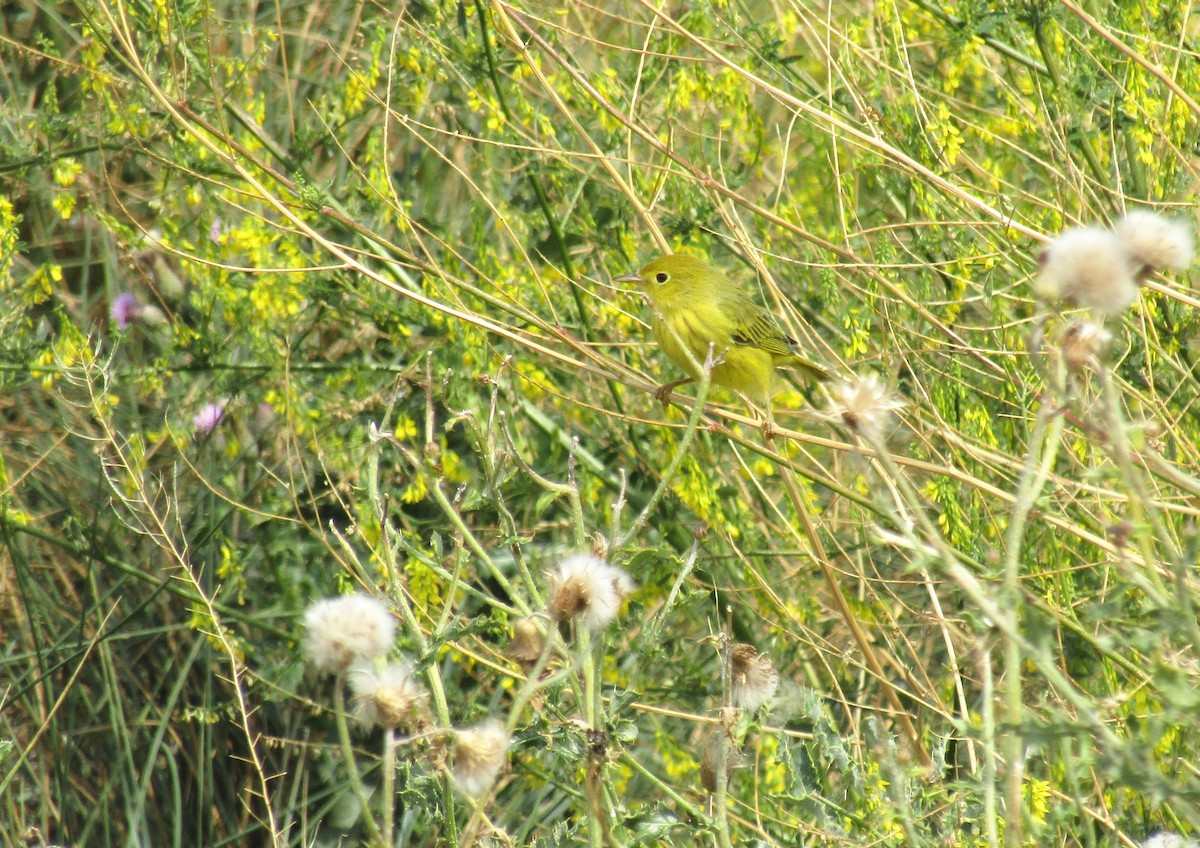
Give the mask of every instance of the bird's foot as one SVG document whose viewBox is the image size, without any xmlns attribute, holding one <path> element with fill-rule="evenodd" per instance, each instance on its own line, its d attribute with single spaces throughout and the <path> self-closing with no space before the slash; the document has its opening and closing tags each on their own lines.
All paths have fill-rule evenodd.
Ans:
<svg viewBox="0 0 1200 848">
<path fill-rule="evenodd" d="M 665 408 L 669 406 L 672 395 L 675 389 L 692 381 L 691 378 L 671 382 L 660 386 L 655 395 L 661 405 Z"/>
</svg>

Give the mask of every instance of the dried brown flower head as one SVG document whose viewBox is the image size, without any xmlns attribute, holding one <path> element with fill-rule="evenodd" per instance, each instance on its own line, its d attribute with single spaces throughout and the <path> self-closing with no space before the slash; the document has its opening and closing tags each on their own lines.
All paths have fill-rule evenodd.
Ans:
<svg viewBox="0 0 1200 848">
<path fill-rule="evenodd" d="M 423 715 L 428 694 L 414 676 L 411 666 L 407 662 L 392 663 L 379 670 L 373 663 L 359 662 L 351 667 L 348 680 L 354 696 L 355 716 L 363 725 L 416 730 L 424 723 Z"/>
<path fill-rule="evenodd" d="M 1110 333 L 1098 324 L 1085 321 L 1080 321 L 1071 324 L 1063 331 L 1060 340 L 1060 348 L 1063 359 L 1070 371 L 1079 371 L 1087 367 L 1093 367 L 1099 363 L 1112 337 Z"/>
<path fill-rule="evenodd" d="M 751 645 L 744 643 L 738 643 L 732 646 L 732 696 L 734 705 L 752 712 L 763 706 L 774 696 L 779 684 L 779 674 L 767 655 L 759 652 Z"/>
<path fill-rule="evenodd" d="M 717 788 L 718 759 L 719 737 L 727 732 L 722 728 L 717 728 L 707 737 L 702 748 L 700 766 L 700 777 L 703 788 L 710 794 L 715 792 Z M 741 764 L 742 758 L 734 742 L 726 736 L 724 743 L 724 750 L 726 770 L 725 777 L 727 783 L 733 770 Z"/>
<path fill-rule="evenodd" d="M 530 617 L 525 617 L 517 620 L 513 623 L 513 634 L 508 646 L 507 653 L 514 660 L 523 666 L 533 665 L 540 657 L 545 644 L 545 638 L 536 621 Z"/>
</svg>

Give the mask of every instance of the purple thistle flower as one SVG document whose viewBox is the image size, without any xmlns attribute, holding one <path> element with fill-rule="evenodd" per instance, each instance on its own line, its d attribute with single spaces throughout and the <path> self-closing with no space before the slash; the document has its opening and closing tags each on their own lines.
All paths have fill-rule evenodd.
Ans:
<svg viewBox="0 0 1200 848">
<path fill-rule="evenodd" d="M 222 401 L 206 404 L 193 418 L 193 425 L 198 433 L 205 434 L 212 432 L 223 420 L 224 412 L 227 401 Z"/>
<path fill-rule="evenodd" d="M 128 328 L 141 315 L 142 307 L 132 292 L 122 292 L 112 302 L 110 306 L 110 317 L 116 322 L 119 329 L 123 330 Z"/>
</svg>

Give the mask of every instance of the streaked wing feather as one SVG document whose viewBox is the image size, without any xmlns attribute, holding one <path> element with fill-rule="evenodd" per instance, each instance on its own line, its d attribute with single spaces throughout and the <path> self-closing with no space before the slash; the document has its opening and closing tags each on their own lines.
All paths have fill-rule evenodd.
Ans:
<svg viewBox="0 0 1200 848">
<path fill-rule="evenodd" d="M 796 354 L 796 342 L 784 333 L 772 317 L 764 310 L 755 306 L 752 311 L 744 316 L 747 320 L 739 322 L 731 337 L 732 341 L 736 344 L 753 347 L 777 356 L 790 356 Z"/>
</svg>

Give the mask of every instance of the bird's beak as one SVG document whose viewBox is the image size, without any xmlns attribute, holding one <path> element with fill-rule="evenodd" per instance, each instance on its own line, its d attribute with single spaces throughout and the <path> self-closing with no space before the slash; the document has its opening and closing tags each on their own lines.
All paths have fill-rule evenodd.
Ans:
<svg viewBox="0 0 1200 848">
<path fill-rule="evenodd" d="M 623 283 L 642 284 L 642 279 L 638 274 L 633 273 L 622 275 L 614 278 L 612 282 L 619 283 Z"/>
</svg>

